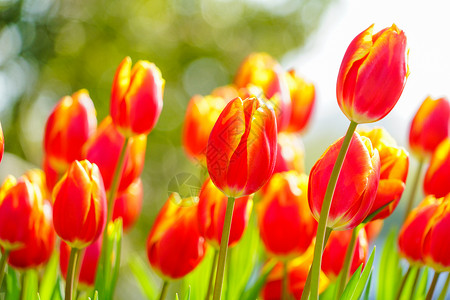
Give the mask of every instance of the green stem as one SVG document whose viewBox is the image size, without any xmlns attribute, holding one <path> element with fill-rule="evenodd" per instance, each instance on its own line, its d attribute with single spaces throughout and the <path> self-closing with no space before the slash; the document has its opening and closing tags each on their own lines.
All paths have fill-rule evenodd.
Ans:
<svg viewBox="0 0 450 300">
<path fill-rule="evenodd" d="M 448 273 L 447 276 L 447 278 L 444 286 L 438 298 L 438 300 L 445 300 L 447 292 L 450 282 L 450 273 Z"/>
<path fill-rule="evenodd" d="M 75 275 L 76 273 L 76 266 L 78 258 L 79 250 L 80 249 L 75 248 L 71 248 L 70 256 L 69 261 L 66 279 L 65 298 L 65 300 L 72 300 L 73 292 L 73 288 L 76 284 L 77 279 Z"/>
<path fill-rule="evenodd" d="M 437 283 L 439 276 L 442 273 L 436 272 L 435 273 L 433 279 L 427 294 L 426 299 L 427 300 L 431 300 Z"/>
<path fill-rule="evenodd" d="M 216 248 L 214 251 L 214 256 L 213 258 L 209 281 L 208 288 L 205 299 L 208 300 L 210 299 L 213 287 L 217 262 L 218 254 L 219 251 Z"/>
<path fill-rule="evenodd" d="M 159 300 L 164 300 L 167 294 L 168 288 L 168 283 L 169 285 L 168 281 L 164 281 L 161 291 L 160 295 Z"/>
<path fill-rule="evenodd" d="M 422 170 L 424 163 L 424 158 L 421 158 L 419 161 L 418 169 L 417 169 L 412 186 L 412 188 L 410 196 L 408 200 L 406 209 L 403 223 L 404 223 L 410 212 L 413 206 L 415 197 L 421 176 Z"/>
<path fill-rule="evenodd" d="M 401 296 L 403 290 L 405 286 L 407 280 L 410 275 L 413 268 L 411 265 L 410 265 L 407 271 L 403 277 L 401 284 L 396 296 L 396 300 L 399 300 Z"/>
<path fill-rule="evenodd" d="M 352 121 L 351 121 L 341 147 L 331 174 L 327 187 L 323 201 L 317 231 L 315 248 L 314 249 L 314 256 L 312 266 L 310 272 L 312 272 L 311 279 L 311 299 L 314 300 L 318 299 L 319 279 L 322 259 L 322 255 L 324 244 L 325 231 L 326 231 L 329 212 L 334 192 L 339 175 L 352 138 L 354 132 L 358 124 Z"/>
<path fill-rule="evenodd" d="M 220 245 L 218 262 L 217 269 L 217 274 L 215 283 L 213 300 L 218 300 L 221 298 L 222 286 L 224 274 L 224 269 L 226 260 L 231 224 L 234 207 L 235 201 L 235 197 L 228 197 L 228 199 L 225 217 L 222 233 L 221 241 Z"/>
<path fill-rule="evenodd" d="M 302 293 L 301 300 L 307 300 L 309 296 L 310 292 L 311 276 L 311 270 L 308 274 L 307 279 L 305 284 L 304 289 Z M 327 242 L 332 231 L 332 229 L 331 228 L 327 228 L 325 233 L 324 248 L 327 243 Z"/>
<path fill-rule="evenodd" d="M 282 286 L 282 290 L 281 299 L 284 300 L 288 300 L 288 283 L 289 279 L 288 268 L 288 263 L 289 262 L 285 261 L 283 263 L 283 269 Z"/>
<path fill-rule="evenodd" d="M 26 292 L 25 293 L 26 287 L 26 270 L 20 272 L 20 277 L 21 287 L 19 299 L 21 300 L 25 300 L 25 296 Z"/>
<path fill-rule="evenodd" d="M 9 255 L 9 250 L 5 250 L 5 251 L 2 256 L 0 262 L 0 288 L 2 285 L 3 280 L 5 273 L 5 269 L 7 261 L 7 259 Z"/>
<path fill-rule="evenodd" d="M 411 295 L 414 295 L 416 287 L 417 284 L 422 270 L 421 266 L 420 268 L 419 266 L 415 276 L 411 291 Z"/>
</svg>

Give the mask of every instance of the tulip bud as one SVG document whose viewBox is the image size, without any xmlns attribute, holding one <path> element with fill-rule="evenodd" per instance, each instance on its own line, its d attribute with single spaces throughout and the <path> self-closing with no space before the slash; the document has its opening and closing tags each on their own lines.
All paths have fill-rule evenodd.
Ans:
<svg viewBox="0 0 450 300">
<path fill-rule="evenodd" d="M 131 68 L 132 62 L 130 58 L 126 57 L 119 66 L 116 72 L 112 86 L 110 112 L 113 122 L 120 132 L 126 136 L 145 134 L 149 134 L 157 122 L 159 118 L 163 105 L 163 95 L 165 83 L 160 71 L 156 65 L 147 61 L 139 61 Z"/>
<path fill-rule="evenodd" d="M 101 123 L 98 128 L 96 133 L 88 140 L 84 146 L 83 151 L 84 157 L 97 165 L 101 172 L 106 191 L 110 189 L 114 173 L 117 166 L 121 150 L 125 141 L 125 139 L 116 129 L 112 122 L 111 117 L 107 116 Z M 145 154 L 147 139 L 146 135 L 138 135 L 130 138 L 128 142 L 123 169 L 119 185 L 119 191 L 125 190 L 135 179 L 139 177 L 143 169 L 145 160 Z"/>
<path fill-rule="evenodd" d="M 96 113 L 94 105 L 86 90 L 80 90 L 72 95 L 63 97 L 57 104 L 48 118 L 45 129 L 44 142 L 44 146 L 45 156 L 48 164 L 60 175 L 65 172 L 69 165 L 74 161 L 82 158 L 81 151 L 83 145 L 90 136 L 94 132 L 97 125 Z"/>
<path fill-rule="evenodd" d="M 249 195 L 255 192 L 265 184 L 272 174 L 275 166 L 277 141 L 277 126 L 273 109 L 256 98 L 250 98 L 243 100 L 237 98 L 228 103 L 220 115 L 210 134 L 207 149 L 207 164 L 209 173 L 214 184 L 229 197 L 239 197 Z"/>
<path fill-rule="evenodd" d="M 305 152 L 303 143 L 301 138 L 299 134 L 293 133 L 282 132 L 278 133 L 277 154 L 276 163 L 274 173 L 284 172 L 294 170 L 299 173 L 303 173 L 305 169 L 304 164 L 305 156 Z"/>
<path fill-rule="evenodd" d="M 450 138 L 446 138 L 439 144 L 432 156 L 430 164 L 426 172 L 424 180 L 424 190 L 425 194 L 430 195 L 435 195 L 435 197 L 443 197 L 449 193 L 450 193 Z"/>
<path fill-rule="evenodd" d="M 122 218 L 123 230 L 126 231 L 130 230 L 131 228 L 137 220 L 141 211 L 143 198 L 143 187 L 141 179 L 137 178 L 134 182 L 129 185 L 126 189 L 118 194 L 114 204 L 113 214 L 112 219 L 115 220 L 118 218 Z"/>
<path fill-rule="evenodd" d="M 106 222 L 106 196 L 102 178 L 97 165 L 93 164 L 86 160 L 80 161 L 74 161 L 53 190 L 54 207 L 53 214 L 53 218 L 55 230 L 59 237 L 67 243 L 71 248 L 82 249 L 93 243 L 99 236 L 103 230 Z"/>
<path fill-rule="evenodd" d="M 197 210 L 197 206 L 179 206 L 175 204 L 174 194 L 172 194 L 167 201 L 159 213 L 148 236 L 147 243 L 147 253 L 149 261 L 153 269 L 162 277 L 166 279 L 177 279 L 183 277 L 193 270 L 203 259 L 205 255 L 207 246 L 204 238 L 200 235 L 198 227 Z M 185 202 L 193 202 L 193 200 L 188 200 Z"/>
<path fill-rule="evenodd" d="M 344 230 L 353 229 L 364 220 L 372 208 L 375 198 L 380 175 L 380 158 L 377 150 L 373 148 L 369 139 L 365 137 L 361 137 L 358 133 L 354 133 L 347 153 L 341 169 L 332 200 L 327 223 L 328 227 L 334 230 Z M 319 219 L 321 208 L 325 193 L 331 174 L 332 170 L 342 144 L 344 138 L 341 138 L 327 149 L 313 167 L 310 173 L 308 191 L 308 200 L 311 211 L 315 219 Z"/>
<path fill-rule="evenodd" d="M 262 198 L 257 207 L 260 235 L 265 247 L 269 253 L 280 258 L 287 259 L 293 258 L 302 255 L 310 246 L 315 236 L 317 229 L 317 223 L 311 214 L 308 208 L 307 190 L 308 178 L 306 175 L 301 175 L 294 171 L 274 174 L 266 186 Z"/>
<path fill-rule="evenodd" d="M 437 147 L 445 138 L 449 137 L 450 123 L 450 102 L 445 98 L 434 99 L 428 96 L 423 102 L 416 113 L 410 126 L 409 139 L 409 144 L 413 152 L 422 157 L 433 153 Z"/>
<path fill-rule="evenodd" d="M 219 249 L 222 236 L 224 222 L 227 203 L 227 198 L 212 182 L 209 178 L 204 183 L 199 194 L 198 211 L 198 221 L 200 233 L 211 245 L 217 249 Z M 246 196 L 236 199 L 231 224 L 230 235 L 228 245 L 232 247 L 237 244 L 243 235 L 244 231 L 247 227 L 253 204 L 252 197 L 250 196 Z"/>
<path fill-rule="evenodd" d="M 377 121 L 386 116 L 393 108 L 401 95 L 409 73 L 408 64 L 406 36 L 395 24 L 373 35 L 373 24 L 353 39 L 344 56 L 338 75 L 336 92 L 339 106 L 348 119 L 357 123 L 369 123 Z"/>
</svg>

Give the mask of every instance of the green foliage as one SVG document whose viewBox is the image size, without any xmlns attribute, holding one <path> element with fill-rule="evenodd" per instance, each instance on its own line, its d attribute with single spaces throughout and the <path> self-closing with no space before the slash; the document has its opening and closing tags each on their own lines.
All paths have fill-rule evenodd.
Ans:
<svg viewBox="0 0 450 300">
<path fill-rule="evenodd" d="M 45 269 L 44 274 L 40 282 L 39 289 L 40 300 L 51 300 L 54 289 L 57 282 L 59 267 L 59 252 L 55 251 L 47 264 Z"/>
<path fill-rule="evenodd" d="M 348 282 L 340 299 L 343 300 L 355 300 L 360 298 L 369 280 L 369 276 L 371 275 L 375 252 L 375 248 L 374 248 L 364 269 L 361 274 L 362 264 L 355 272 Z"/>
<path fill-rule="evenodd" d="M 400 258 L 396 248 L 396 230 L 391 230 L 385 242 L 381 256 L 379 265 L 379 269 L 377 299 L 393 300 L 396 297 L 397 291 L 400 286 L 402 278 L 402 269 L 400 265 Z"/>
<path fill-rule="evenodd" d="M 156 285 L 155 278 L 151 276 L 148 265 L 137 256 L 134 256 L 129 259 L 128 264 L 132 273 L 139 284 L 141 290 L 147 299 L 156 299 L 159 293 L 159 289 Z"/>
</svg>

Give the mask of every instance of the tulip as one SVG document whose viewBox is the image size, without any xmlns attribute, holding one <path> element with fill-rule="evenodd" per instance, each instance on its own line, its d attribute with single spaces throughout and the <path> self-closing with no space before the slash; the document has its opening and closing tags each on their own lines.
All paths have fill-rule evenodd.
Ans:
<svg viewBox="0 0 450 300">
<path fill-rule="evenodd" d="M 50 192 L 49 191 L 47 187 L 46 178 L 44 171 L 36 168 L 37 169 L 31 169 L 25 172 L 23 175 L 25 177 L 31 182 L 37 185 L 41 193 L 43 200 L 47 200 L 51 202 L 52 201 Z"/>
<path fill-rule="evenodd" d="M 115 125 L 121 133 L 128 137 L 134 135 L 149 134 L 157 122 L 163 106 L 163 96 L 165 81 L 156 65 L 147 61 L 139 61 L 131 68 L 132 63 L 131 58 L 126 57 L 119 66 L 114 77 L 111 94 L 110 114 Z"/>
<path fill-rule="evenodd" d="M 383 118 L 393 109 L 401 94 L 409 74 L 406 38 L 405 33 L 393 25 L 373 35 L 373 24 L 371 26 L 355 37 L 349 46 L 344 56 L 338 75 L 336 92 L 339 106 L 348 119 L 357 123 L 368 123 L 377 121 Z"/>
<path fill-rule="evenodd" d="M 200 191 L 198 206 L 198 221 L 200 233 L 214 248 L 218 249 L 221 241 L 227 203 L 227 198 L 212 182 L 209 177 L 204 183 Z M 229 241 L 228 244 L 230 248 L 237 244 L 242 237 L 247 226 L 253 205 L 252 196 L 244 196 L 236 200 L 232 218 Z"/>
<path fill-rule="evenodd" d="M 141 211 L 143 198 L 143 189 L 142 180 L 138 177 L 134 182 L 129 185 L 127 189 L 119 193 L 114 203 L 113 215 L 112 216 L 113 220 L 116 220 L 118 218 L 122 218 L 123 230 L 126 231 L 130 230 L 131 228 L 137 220 Z"/>
<path fill-rule="evenodd" d="M 422 251 L 423 245 L 423 238 L 429 222 L 431 218 L 442 202 L 444 198 L 436 198 L 433 196 L 427 196 L 418 206 L 410 212 L 400 231 L 398 239 L 398 243 L 400 254 L 402 257 L 406 258 L 411 265 L 417 265 L 422 266 L 424 263 L 424 259 Z"/>
<path fill-rule="evenodd" d="M 214 184 L 229 197 L 239 197 L 252 194 L 262 187 L 271 176 L 275 166 L 277 135 L 275 115 L 271 107 L 256 98 L 249 98 L 245 100 L 234 98 L 223 110 L 212 130 L 208 141 L 207 154 L 207 164 L 209 173 Z"/>
<path fill-rule="evenodd" d="M 430 97 L 427 97 L 420 106 L 410 125 L 409 138 L 409 144 L 413 152 L 422 157 L 432 154 L 440 143 L 446 138 L 449 137 L 450 121 L 450 102 L 445 98 L 434 99 Z"/>
<path fill-rule="evenodd" d="M 281 259 L 286 260 L 299 256 L 305 253 L 310 246 L 315 236 L 317 228 L 317 223 L 311 214 L 308 208 L 307 191 L 308 177 L 295 171 L 274 174 L 268 183 L 261 200 L 257 207 L 260 235 L 266 249 L 269 253 Z"/>
<path fill-rule="evenodd" d="M 292 104 L 291 111 L 291 115 L 289 124 L 286 130 L 290 132 L 302 132 L 307 126 L 311 117 L 315 102 L 315 88 L 313 84 L 306 81 L 302 78 L 296 74 L 295 70 L 290 70 L 286 75 L 290 92 L 290 96 Z"/>
<path fill-rule="evenodd" d="M 4 149 L 4 137 L 2 127 L 0 122 L 0 163 L 3 157 Z"/>
<path fill-rule="evenodd" d="M 277 151 L 277 155 L 274 173 L 284 172 L 294 170 L 300 173 L 303 173 L 305 168 L 304 165 L 305 154 L 304 147 L 301 137 L 295 133 L 280 132 L 278 135 Z"/>
<path fill-rule="evenodd" d="M 383 219 L 379 219 L 368 222 L 364 227 L 364 231 L 365 230 L 368 242 L 370 244 L 374 243 L 382 229 L 384 221 Z"/>
<path fill-rule="evenodd" d="M 52 191 L 54 187 L 60 178 L 59 177 L 63 174 L 59 174 L 57 170 L 50 165 L 48 158 L 44 157 L 42 168 L 45 174 L 45 180 L 47 187 L 48 191 Z"/>
<path fill-rule="evenodd" d="M 327 227 L 337 230 L 344 230 L 353 229 L 363 221 L 370 211 L 374 202 L 378 185 L 380 174 L 380 158 L 377 150 L 373 148 L 370 140 L 355 133 L 353 136 L 338 179 L 332 200 L 327 223 Z M 313 167 L 310 173 L 308 191 L 308 200 L 311 211 L 315 219 L 319 220 L 321 208 L 325 193 L 336 158 L 343 142 L 343 138 L 341 138 L 327 149 Z"/>
<path fill-rule="evenodd" d="M 172 194 L 167 201 L 159 213 L 148 236 L 147 243 L 147 253 L 149 261 L 153 269 L 165 280 L 176 279 L 183 277 L 195 269 L 195 268 L 204 258 L 206 251 L 206 247 L 205 239 L 201 236 L 198 228 L 197 209 L 196 205 L 183 207 L 175 204 L 174 194 Z"/>
<path fill-rule="evenodd" d="M 259 97 L 263 96 L 271 101 L 275 109 L 277 120 L 278 130 L 283 130 L 289 125 L 289 121 L 291 114 L 291 102 L 288 84 L 284 73 L 278 62 L 267 53 L 252 53 L 242 62 L 235 76 L 234 83 L 238 89 L 247 88 L 254 86 L 258 87 L 262 89 L 263 95 L 254 94 Z"/>
<path fill-rule="evenodd" d="M 445 138 L 438 146 L 432 156 L 430 164 L 426 172 L 424 180 L 424 188 L 425 194 L 430 195 L 435 195 L 435 197 L 443 197 L 450 192 L 450 149 L 450 138 Z"/>
<path fill-rule="evenodd" d="M 74 160 L 78 160 L 82 158 L 81 150 L 83 145 L 87 140 L 95 131 L 97 124 L 96 113 L 94 105 L 86 90 L 81 90 L 70 96 L 66 96 L 59 100 L 49 117 L 45 126 L 44 143 L 44 150 L 47 163 L 60 175 L 65 172 L 68 167 Z"/>
<path fill-rule="evenodd" d="M 343 267 L 344 261 L 351 237 L 352 237 L 352 230 L 348 230 L 346 231 L 335 231 L 331 233 L 327 244 L 323 252 L 322 258 L 323 262 L 321 268 L 322 270 L 330 280 L 332 282 L 336 280 Z M 356 240 L 356 244 L 350 269 L 350 275 L 354 273 L 362 263 L 363 267 L 368 257 L 368 242 L 366 234 L 364 230 L 360 230 Z"/>
<path fill-rule="evenodd" d="M 62 178 L 56 185 L 53 191 L 54 206 L 53 213 L 53 220 L 56 233 L 71 247 L 77 249 L 82 249 L 93 243 L 100 235 L 105 225 L 106 219 L 106 195 L 101 175 L 97 165 L 93 164 L 86 160 L 80 161 L 74 161 Z"/>
<path fill-rule="evenodd" d="M 405 184 L 408 173 L 409 161 L 408 154 L 403 148 L 398 147 L 394 139 L 389 135 L 387 131 L 381 128 L 377 128 L 370 130 L 358 130 L 358 133 L 362 136 L 369 138 L 374 148 L 378 150 L 380 157 L 380 178 L 375 200 L 369 215 L 384 207 L 384 208 L 373 217 L 372 220 L 380 219 L 384 219 L 391 215 L 398 204 L 405 188 Z"/>
<path fill-rule="evenodd" d="M 101 172 L 106 190 L 110 190 L 112 183 L 114 173 L 117 167 L 122 148 L 125 142 L 125 138 L 117 131 L 112 121 L 111 117 L 107 116 L 101 123 L 98 128 L 96 133 L 88 140 L 84 146 L 83 151 L 84 157 L 97 165 Z M 123 170 L 122 169 L 118 191 L 124 191 L 135 179 L 139 177 L 143 169 L 145 160 L 145 154 L 147 138 L 145 135 L 137 135 L 128 139 L 127 149 L 125 153 Z"/>
</svg>

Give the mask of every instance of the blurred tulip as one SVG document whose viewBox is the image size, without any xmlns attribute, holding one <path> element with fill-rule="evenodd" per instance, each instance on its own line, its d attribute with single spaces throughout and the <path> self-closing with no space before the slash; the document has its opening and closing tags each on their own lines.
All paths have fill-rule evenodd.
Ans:
<svg viewBox="0 0 450 300">
<path fill-rule="evenodd" d="M 290 132 L 302 132 L 307 126 L 311 117 L 315 102 L 315 88 L 313 84 L 306 81 L 304 79 L 297 75 L 294 69 L 293 69 L 286 73 L 287 79 L 288 84 L 290 92 L 290 96 L 292 104 L 291 111 L 291 115 L 289 125 L 286 130 Z"/>
<path fill-rule="evenodd" d="M 209 173 L 214 184 L 229 197 L 239 197 L 249 195 L 255 192 L 265 184 L 272 174 L 275 166 L 277 141 L 277 127 L 273 108 L 256 98 L 250 98 L 243 100 L 237 98 L 228 103 L 220 115 L 210 134 L 207 149 L 207 164 Z"/>
<path fill-rule="evenodd" d="M 380 158 L 377 150 L 373 148 L 369 139 L 365 137 L 361 137 L 358 133 L 354 133 L 339 176 L 333 196 L 327 223 L 327 227 L 337 230 L 344 230 L 353 229 L 363 221 L 370 211 L 374 202 L 378 185 L 380 174 Z M 315 164 L 310 173 L 308 189 L 308 200 L 311 211 L 315 219 L 319 219 L 321 208 L 325 193 L 332 170 L 344 138 L 341 138 L 327 149 Z"/>
<path fill-rule="evenodd" d="M 434 195 L 437 197 L 443 197 L 450 193 L 450 138 L 446 138 L 439 144 L 432 156 L 430 164 L 426 172 L 424 180 L 424 190 L 425 194 L 430 195 Z"/>
<path fill-rule="evenodd" d="M 423 234 L 422 249 L 423 257 L 427 266 L 431 266 L 436 272 L 445 272 L 450 271 L 450 256 L 447 254 L 450 253 L 450 242 L 448 238 L 450 230 L 450 195 L 449 193 L 435 210 L 428 223 Z"/>
<path fill-rule="evenodd" d="M 442 202 L 444 198 L 436 198 L 433 196 L 427 196 L 418 206 L 410 212 L 399 233 L 398 242 L 399 250 L 402 257 L 406 258 L 411 265 L 418 265 L 422 266 L 424 263 L 424 259 L 422 251 L 424 234 L 427 228 L 428 223 L 436 210 Z"/>
<path fill-rule="evenodd" d="M 339 106 L 348 119 L 357 123 L 370 123 L 380 120 L 390 112 L 397 102 L 402 92 L 409 74 L 408 61 L 408 53 L 405 33 L 393 25 L 373 35 L 373 24 L 353 39 L 344 56 L 338 75 L 336 92 Z"/>
<path fill-rule="evenodd" d="M 198 221 L 200 233 L 211 245 L 217 249 L 220 247 L 220 243 L 222 236 L 224 222 L 227 203 L 227 198 L 212 182 L 209 178 L 204 183 L 199 194 L 198 211 Z M 232 247 L 238 243 L 242 236 L 247 226 L 253 205 L 252 196 L 245 196 L 236 199 L 232 218 L 229 241 L 228 243 L 229 247 Z"/>
<path fill-rule="evenodd" d="M 88 287 L 92 287 L 94 284 L 100 255 L 102 246 L 102 234 L 100 237 L 85 249 L 81 261 L 80 260 L 81 265 L 79 273 L 79 283 Z M 71 249 L 64 241 L 61 241 L 60 248 L 60 267 L 62 276 L 66 279 L 70 253 Z"/>
<path fill-rule="evenodd" d="M 112 215 L 113 220 L 118 218 L 122 218 L 123 230 L 126 231 L 130 230 L 131 228 L 137 220 L 141 211 L 143 198 L 143 189 L 142 180 L 138 177 L 134 182 L 129 185 L 126 189 L 118 194 L 114 204 L 113 217 Z"/>
<path fill-rule="evenodd" d="M 131 68 L 132 62 L 130 57 L 126 57 L 119 66 L 116 72 L 112 86 L 110 112 L 113 121 L 118 130 L 126 136 L 145 134 L 149 134 L 157 122 L 163 106 L 163 95 L 165 83 L 160 71 L 156 65 L 147 61 L 139 61 Z"/>
<path fill-rule="evenodd" d="M 291 101 L 289 91 L 289 89 L 285 75 L 279 63 L 267 53 L 252 53 L 244 59 L 239 68 L 234 79 L 234 83 L 238 89 L 245 88 L 253 85 L 262 89 L 265 98 L 270 100 L 272 102 L 276 115 L 277 127 L 279 131 L 285 129 L 289 124 L 289 120 L 291 116 Z M 263 95 L 254 94 L 259 98 Z"/>
<path fill-rule="evenodd" d="M 88 140 L 84 146 L 83 151 L 84 157 L 91 162 L 97 164 L 101 172 L 106 190 L 110 189 L 114 173 L 117 166 L 121 150 L 126 139 L 117 131 L 112 122 L 111 117 L 107 116 L 101 123 L 98 128 L 96 133 Z M 146 135 L 133 136 L 129 140 L 125 156 L 125 160 L 118 191 L 124 191 L 135 179 L 139 177 L 143 169 L 145 160 L 145 154 L 147 139 Z"/>
<path fill-rule="evenodd" d="M 377 219 L 379 220 L 374 220 L 367 223 L 364 227 L 365 233 L 366 231 L 367 239 L 369 244 L 372 244 L 377 238 L 382 229 L 384 221 L 383 219 Z"/>
<path fill-rule="evenodd" d="M 299 134 L 293 133 L 282 132 L 278 133 L 277 154 L 276 162 L 275 166 L 274 173 L 284 172 L 294 170 L 300 173 L 303 173 L 305 168 L 304 165 L 305 155 L 304 146 L 301 138 Z"/>
<path fill-rule="evenodd" d="M 380 179 L 375 200 L 369 215 L 375 212 L 382 207 L 385 206 L 372 220 L 380 219 L 384 219 L 391 215 L 398 204 L 405 188 L 405 184 L 408 173 L 409 161 L 408 153 L 402 148 L 397 146 L 395 140 L 391 137 L 387 131 L 382 128 L 375 128 L 371 130 L 358 130 L 358 133 L 362 136 L 369 138 L 374 148 L 379 151 L 380 159 Z"/>
<path fill-rule="evenodd" d="M 2 127 L 0 122 L 0 162 L 1 162 L 4 152 L 4 137 Z"/>
<path fill-rule="evenodd" d="M 409 138 L 409 144 L 413 152 L 422 157 L 432 154 L 435 150 L 440 142 L 442 142 L 445 138 L 449 137 L 450 123 L 450 102 L 445 98 L 434 99 L 430 97 L 427 97 L 420 106 L 410 125 Z"/>
<path fill-rule="evenodd" d="M 77 249 L 82 249 L 93 243 L 99 236 L 103 230 L 106 222 L 106 195 L 101 175 L 97 165 L 93 164 L 86 160 L 80 161 L 74 161 L 62 178 L 56 185 L 53 191 L 54 206 L 53 211 L 53 218 L 55 230 L 59 237 L 67 243 L 71 247 Z"/>
<path fill-rule="evenodd" d="M 333 231 L 330 236 L 327 244 L 323 252 L 322 261 L 322 270 L 330 280 L 332 282 L 336 280 L 343 267 L 344 260 L 352 234 L 352 230 L 348 230 L 344 231 Z M 356 239 L 356 243 L 352 263 L 350 269 L 350 276 L 358 269 L 361 264 L 364 266 L 368 256 L 368 250 L 369 246 L 366 234 L 364 230 L 360 230 Z"/>
<path fill-rule="evenodd" d="M 62 175 L 74 160 L 78 160 L 82 158 L 81 148 L 86 141 L 95 131 L 97 124 L 96 113 L 94 105 L 89 95 L 87 90 L 81 90 L 70 96 L 66 96 L 59 100 L 49 117 L 45 127 L 44 142 L 44 149 L 46 162 L 57 174 Z"/>
<path fill-rule="evenodd" d="M 45 174 L 45 179 L 47 187 L 49 191 L 49 192 L 53 190 L 54 187 L 58 181 L 60 176 L 64 173 L 59 174 L 57 170 L 50 165 L 48 159 L 44 156 L 43 164 L 42 168 Z"/>
<path fill-rule="evenodd" d="M 267 251 L 271 254 L 281 259 L 290 259 L 302 255 L 310 246 L 315 236 L 317 229 L 317 223 L 311 214 L 308 208 L 307 190 L 308 182 L 308 177 L 295 171 L 274 174 L 268 183 L 261 200 L 257 207 L 260 235 Z"/>
<path fill-rule="evenodd" d="M 172 194 L 166 202 L 159 213 L 148 236 L 147 243 L 147 253 L 149 261 L 152 267 L 164 280 L 171 279 L 177 279 L 183 277 L 195 269 L 198 264 L 202 261 L 205 255 L 207 245 L 204 238 L 200 234 L 198 227 L 197 209 L 197 205 L 187 206 L 179 206 L 175 204 L 174 194 Z"/>
<path fill-rule="evenodd" d="M 41 193 L 43 200 L 47 200 L 51 202 L 52 201 L 50 192 L 49 192 L 46 181 L 46 177 L 44 171 L 36 168 L 37 169 L 31 169 L 25 172 L 23 176 L 25 177 L 31 182 L 37 185 Z"/>
</svg>

